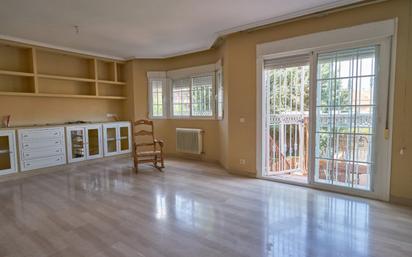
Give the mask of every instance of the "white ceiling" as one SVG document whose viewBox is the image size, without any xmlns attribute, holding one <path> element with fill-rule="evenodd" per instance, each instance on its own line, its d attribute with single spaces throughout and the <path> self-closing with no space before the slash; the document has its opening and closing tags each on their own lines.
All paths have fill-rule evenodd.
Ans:
<svg viewBox="0 0 412 257">
<path fill-rule="evenodd" d="M 221 35 L 288 18 L 355 2 L 359 0 L 211 0 L 1 0 L 0 7 L 0 37 L 64 49 L 123 59 L 136 58 L 156 58 L 167 57 L 209 48 L 217 38 Z M 80 27 L 77 35 L 74 26 Z"/>
</svg>

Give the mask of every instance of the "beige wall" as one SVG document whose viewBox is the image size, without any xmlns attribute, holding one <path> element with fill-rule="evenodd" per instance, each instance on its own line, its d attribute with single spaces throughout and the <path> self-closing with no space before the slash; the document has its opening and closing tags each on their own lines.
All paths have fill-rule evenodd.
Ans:
<svg viewBox="0 0 412 257">
<path fill-rule="evenodd" d="M 0 97 L 0 117 L 11 114 L 11 126 L 53 123 L 61 123 L 69 121 L 76 121 L 80 120 L 91 121 L 105 121 L 109 119 L 106 116 L 107 113 L 113 113 L 117 114 L 121 117 L 125 117 L 125 112 L 122 101 L 116 100 L 75 99 L 67 98 L 41 97 L 1 96 Z"/>
</svg>

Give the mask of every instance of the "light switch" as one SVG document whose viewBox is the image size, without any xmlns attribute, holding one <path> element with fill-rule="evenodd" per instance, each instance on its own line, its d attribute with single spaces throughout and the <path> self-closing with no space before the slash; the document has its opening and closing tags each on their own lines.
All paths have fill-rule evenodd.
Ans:
<svg viewBox="0 0 412 257">
<path fill-rule="evenodd" d="M 241 117 L 240 119 L 240 123 L 245 123 L 245 118 Z"/>
</svg>

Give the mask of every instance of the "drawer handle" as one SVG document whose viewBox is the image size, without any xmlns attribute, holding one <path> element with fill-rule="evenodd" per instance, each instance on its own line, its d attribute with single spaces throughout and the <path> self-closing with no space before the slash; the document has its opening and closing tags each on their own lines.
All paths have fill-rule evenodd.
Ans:
<svg viewBox="0 0 412 257">
<path fill-rule="evenodd" d="M 26 144 L 23 146 L 27 147 L 30 145 Z"/>
<path fill-rule="evenodd" d="M 28 137 L 28 135 L 26 134 L 22 137 Z"/>
</svg>

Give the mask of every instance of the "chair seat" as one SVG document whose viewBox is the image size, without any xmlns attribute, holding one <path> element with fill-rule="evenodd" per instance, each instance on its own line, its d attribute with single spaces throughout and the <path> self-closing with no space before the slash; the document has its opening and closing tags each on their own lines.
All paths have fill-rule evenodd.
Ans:
<svg viewBox="0 0 412 257">
<path fill-rule="evenodd" d="M 143 151 L 135 153 L 138 155 L 136 156 L 152 156 L 159 155 L 162 153 L 159 151 Z"/>
</svg>

